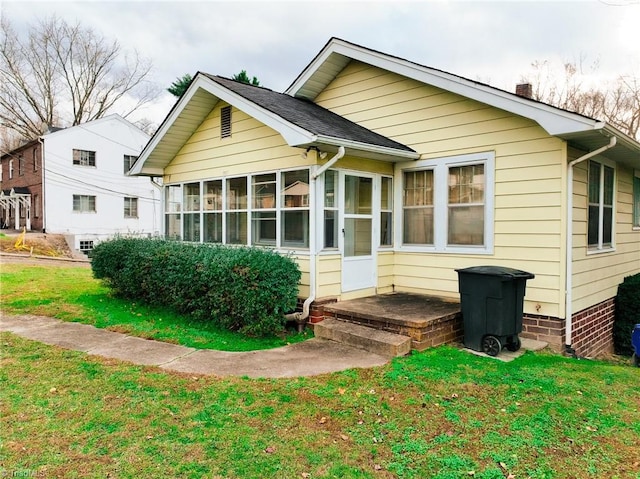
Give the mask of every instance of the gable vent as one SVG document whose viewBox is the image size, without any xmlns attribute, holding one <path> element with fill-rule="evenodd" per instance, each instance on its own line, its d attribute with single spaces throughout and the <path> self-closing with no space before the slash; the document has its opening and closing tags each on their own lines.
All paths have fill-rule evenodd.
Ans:
<svg viewBox="0 0 640 479">
<path fill-rule="evenodd" d="M 226 106 L 221 109 L 221 132 L 220 134 L 221 138 L 231 137 L 231 106 Z"/>
</svg>

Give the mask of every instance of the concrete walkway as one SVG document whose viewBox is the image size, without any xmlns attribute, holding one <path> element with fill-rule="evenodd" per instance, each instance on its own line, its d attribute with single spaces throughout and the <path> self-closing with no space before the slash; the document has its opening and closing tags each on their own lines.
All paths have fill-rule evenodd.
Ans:
<svg viewBox="0 0 640 479">
<path fill-rule="evenodd" d="M 66 322 L 51 318 L 31 315 L 3 315 L 0 319 L 0 331 L 8 331 L 20 336 L 47 344 L 84 352 L 88 354 L 118 359 L 136 364 L 155 366 L 172 371 L 194 374 L 275 378 L 311 376 L 354 368 L 367 368 L 386 364 L 390 359 L 331 341 L 316 338 L 292 345 L 274 349 L 246 352 L 228 352 L 212 350 L 203 350 L 130 336 L 79 323 Z"/>
</svg>

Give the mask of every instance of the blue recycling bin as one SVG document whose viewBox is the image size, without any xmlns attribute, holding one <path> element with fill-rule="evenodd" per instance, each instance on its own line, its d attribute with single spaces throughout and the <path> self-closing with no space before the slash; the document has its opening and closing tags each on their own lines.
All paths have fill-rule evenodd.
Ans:
<svg viewBox="0 0 640 479">
<path fill-rule="evenodd" d="M 631 340 L 634 351 L 633 358 L 633 362 L 635 366 L 640 367 L 640 324 L 636 324 L 633 331 Z"/>
</svg>

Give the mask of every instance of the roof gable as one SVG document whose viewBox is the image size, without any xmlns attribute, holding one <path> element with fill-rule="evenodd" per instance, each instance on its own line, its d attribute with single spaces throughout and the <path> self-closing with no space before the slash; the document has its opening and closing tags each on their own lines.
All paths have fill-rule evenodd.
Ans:
<svg viewBox="0 0 640 479">
<path fill-rule="evenodd" d="M 419 157 L 415 150 L 367 129 L 309 101 L 263 88 L 238 82 L 225 78 L 198 72 L 185 93 L 177 102 L 156 133 L 141 154 L 139 159 L 131 170 L 131 174 L 161 175 L 163 170 L 175 156 L 193 133 L 219 101 L 228 103 L 278 132 L 290 146 L 304 147 L 322 145 L 325 150 L 336 150 L 343 145 L 351 155 L 358 156 L 396 158 L 405 160 Z"/>
<path fill-rule="evenodd" d="M 607 152 L 607 157 L 637 168 L 640 164 L 640 143 L 607 123 L 502 90 L 446 72 L 360 46 L 334 37 L 324 47 L 294 81 L 285 93 L 312 101 L 329 85 L 351 60 L 356 60 L 451 92 L 535 121 L 549 134 L 566 140 L 575 147 L 589 151 L 607 144 L 610 136 L 616 136 L 619 140 L 616 146 Z"/>
</svg>

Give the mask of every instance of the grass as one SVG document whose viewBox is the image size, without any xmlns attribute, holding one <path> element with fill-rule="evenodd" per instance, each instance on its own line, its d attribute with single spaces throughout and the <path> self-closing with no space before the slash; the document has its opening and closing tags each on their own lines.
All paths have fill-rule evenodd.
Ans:
<svg viewBox="0 0 640 479">
<path fill-rule="evenodd" d="M 274 380 L 184 375 L 92 356 L 30 341 L 9 333 L 0 334 L 0 418 L 0 476 L 80 478 L 116 477 L 229 478 L 411 478 L 464 479 L 531 478 L 535 479 L 576 478 L 640 479 L 640 370 L 626 364 L 568 359 L 548 352 L 527 353 L 509 364 L 469 354 L 450 346 L 440 347 L 396 359 L 384 367 L 305 378 Z M 65 311 L 55 287 L 39 300 L 38 283 L 51 276 L 45 273 L 37 280 L 33 274 L 23 287 L 32 288 L 33 304 L 12 305 L 24 312 L 44 314 L 52 304 Z M 103 301 L 113 301 L 93 283 L 84 280 L 84 286 L 74 286 L 76 296 L 104 294 Z M 69 310 L 83 309 L 70 293 L 59 293 L 69 299 Z M 79 276 L 65 268 L 66 281 L 76 284 Z M 7 272 L 3 265 L 3 299 Z M 60 290 L 68 289 L 60 277 Z"/>
<path fill-rule="evenodd" d="M 473 356 L 452 347 L 442 347 L 394 360 L 389 366 L 367 370 L 353 370 L 318 377 L 281 380 L 257 380 L 172 374 L 155 368 L 135 366 L 43 345 L 3 332 L 0 374 L 2 429 L 1 463 L 6 471 L 31 471 L 45 477 L 297 478 L 505 478 L 640 478 L 640 371 L 629 366 L 567 359 L 555 355 L 528 353 L 510 364 Z"/>
<path fill-rule="evenodd" d="M 218 328 L 210 323 L 192 320 L 187 316 L 173 313 L 166 310 L 135 303 L 111 296 L 109 289 L 93 278 L 90 268 L 66 267 L 45 267 L 3 264 L 0 279 L 2 287 L 2 309 L 7 314 L 32 314 L 53 317 L 68 321 L 74 321 L 150 339 L 154 339 L 197 348 L 231 351 L 243 351 L 273 348 L 308 339 L 310 332 L 299 334 L 293 331 L 286 331 L 283 335 L 263 338 L 250 337 Z"/>
</svg>

